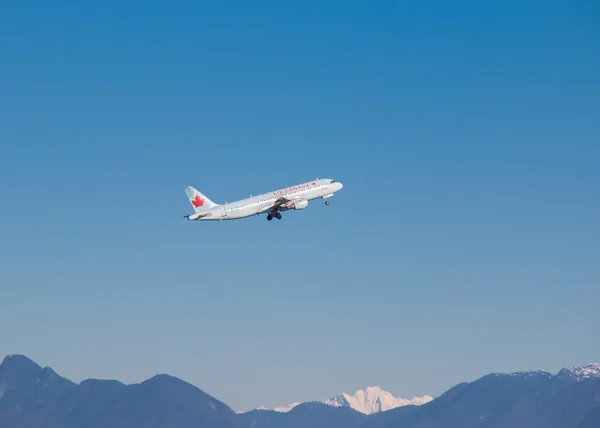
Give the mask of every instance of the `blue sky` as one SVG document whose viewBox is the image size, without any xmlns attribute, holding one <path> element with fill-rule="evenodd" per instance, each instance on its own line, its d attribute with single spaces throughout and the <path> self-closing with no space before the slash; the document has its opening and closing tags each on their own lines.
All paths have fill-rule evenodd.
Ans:
<svg viewBox="0 0 600 428">
<path fill-rule="evenodd" d="M 435 1 L 391 2 L 152 2 L 68 4 L 21 2 L 5 6 L 0 17 L 0 123 L 0 326 L 0 355 L 22 353 L 76 381 L 91 377 L 136 382 L 166 372 L 191 382 L 237 409 L 325 398 L 337 393 L 377 384 L 399 396 L 438 395 L 456 383 L 491 372 L 543 368 L 550 370 L 600 360 L 600 343 L 597 339 L 600 263 L 600 108 L 600 7 L 582 2 L 487 2 L 481 5 Z M 316 178 L 331 177 L 346 185 L 329 206 L 315 201 L 305 211 L 285 214 L 282 221 L 268 222 L 262 217 L 223 223 L 188 223 L 182 216 L 192 212 L 182 187 L 192 184 L 219 203 Z"/>
</svg>

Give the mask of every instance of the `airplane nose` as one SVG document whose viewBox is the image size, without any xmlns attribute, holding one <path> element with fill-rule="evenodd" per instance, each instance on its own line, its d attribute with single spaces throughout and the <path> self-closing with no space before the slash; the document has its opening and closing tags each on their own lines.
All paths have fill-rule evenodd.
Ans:
<svg viewBox="0 0 600 428">
<path fill-rule="evenodd" d="M 337 184 L 337 191 L 341 190 L 343 188 L 343 184 L 339 182 L 335 183 Z"/>
</svg>

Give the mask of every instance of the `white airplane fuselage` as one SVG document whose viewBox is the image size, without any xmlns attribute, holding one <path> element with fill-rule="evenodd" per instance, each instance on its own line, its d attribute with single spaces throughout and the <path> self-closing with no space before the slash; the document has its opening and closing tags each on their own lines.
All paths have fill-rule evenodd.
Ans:
<svg viewBox="0 0 600 428">
<path fill-rule="evenodd" d="M 320 198 L 328 204 L 327 198 L 332 196 L 342 188 L 342 184 L 330 179 L 320 179 L 281 189 L 225 204 L 216 204 L 192 187 L 186 188 L 188 196 L 197 213 L 185 217 L 191 220 L 216 221 L 240 219 L 266 213 L 268 221 L 275 217 L 281 219 L 281 212 L 289 210 L 300 210 L 306 208 L 309 201 Z M 204 208 L 205 201 L 208 201 L 208 206 Z"/>
</svg>

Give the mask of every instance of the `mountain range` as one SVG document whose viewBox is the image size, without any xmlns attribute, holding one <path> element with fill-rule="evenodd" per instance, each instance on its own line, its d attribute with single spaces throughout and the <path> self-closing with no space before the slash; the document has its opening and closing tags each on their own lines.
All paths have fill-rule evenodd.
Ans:
<svg viewBox="0 0 600 428">
<path fill-rule="evenodd" d="M 364 390 L 357 390 L 354 395 L 343 393 L 337 395 L 324 403 L 337 407 L 349 407 L 355 410 L 368 415 L 409 405 L 421 405 L 433 400 L 432 396 L 414 397 L 411 399 L 406 399 L 394 397 L 391 393 L 384 391 L 379 387 L 368 387 Z"/>
<path fill-rule="evenodd" d="M 600 364 L 564 368 L 556 374 L 538 370 L 505 374 L 496 373 L 456 385 L 440 396 L 426 403 L 416 402 L 386 410 L 383 402 L 376 404 L 372 397 L 387 397 L 380 389 L 368 388 L 353 395 L 341 394 L 325 402 L 311 402 L 294 405 L 289 411 L 255 410 L 238 414 L 225 404 L 196 387 L 177 378 L 161 374 L 138 384 L 127 385 L 117 381 L 89 379 L 78 384 L 62 377 L 49 367 L 43 368 L 23 355 L 13 355 L 5 358 L 0 366 L 0 428 L 280 428 L 435 428 L 450 427 L 473 428 L 600 428 Z M 358 411 L 359 404 L 365 407 Z"/>
<path fill-rule="evenodd" d="M 371 386 L 362 390 L 358 390 L 352 395 L 341 393 L 323 402 L 329 406 L 338 407 L 348 407 L 367 415 L 389 410 L 399 407 L 410 405 L 422 405 L 432 400 L 432 396 L 414 397 L 411 399 L 398 398 L 376 386 Z M 272 408 L 261 407 L 252 410 L 272 410 L 277 412 L 286 413 L 302 403 L 295 402 L 288 405 Z"/>
</svg>

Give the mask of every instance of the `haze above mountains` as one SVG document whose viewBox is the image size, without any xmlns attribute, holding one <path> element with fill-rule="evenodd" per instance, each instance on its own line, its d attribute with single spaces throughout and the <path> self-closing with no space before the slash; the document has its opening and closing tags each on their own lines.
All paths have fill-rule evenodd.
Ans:
<svg viewBox="0 0 600 428">
<path fill-rule="evenodd" d="M 295 404 L 289 409 L 269 410 L 255 410 L 238 414 L 227 405 L 194 386 L 179 379 L 161 373 L 139 384 L 126 385 L 117 381 L 90 379 L 77 384 L 60 376 L 50 368 L 43 368 L 23 355 L 13 355 L 5 358 L 0 366 L 0 428 L 203 428 L 343 428 L 438 428 L 452 426 L 467 428 L 600 428 L 600 364 L 563 368 L 556 375 L 540 370 L 503 374 L 494 373 L 469 382 L 459 384 L 431 401 L 429 397 L 415 398 L 408 403 L 376 387 L 357 391 L 354 395 L 340 394 L 327 401 Z"/>
</svg>

